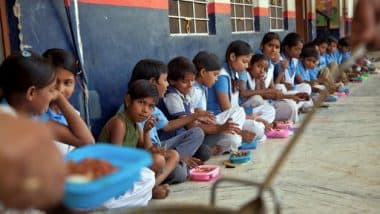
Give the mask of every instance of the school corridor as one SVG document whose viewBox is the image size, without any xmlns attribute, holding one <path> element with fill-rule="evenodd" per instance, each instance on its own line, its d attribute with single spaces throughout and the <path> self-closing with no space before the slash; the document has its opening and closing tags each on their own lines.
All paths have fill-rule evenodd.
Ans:
<svg viewBox="0 0 380 214">
<path fill-rule="evenodd" d="M 329 108 L 320 108 L 283 167 L 275 179 L 273 187 L 281 203 L 283 213 L 380 213 L 380 207 L 380 74 L 373 74 L 361 83 L 350 83 L 351 92 L 349 96 L 341 98 L 335 103 L 329 103 Z M 221 173 L 223 177 L 232 177 L 261 182 L 277 158 L 289 139 L 279 140 L 268 139 L 266 143 L 258 146 L 254 151 L 252 161 L 235 168 L 227 168 L 223 166 L 223 161 L 228 159 L 228 155 L 216 157 L 207 163 L 221 165 Z M 164 200 L 153 200 L 150 205 L 177 204 L 195 204 L 210 205 L 210 199 L 212 182 L 196 182 L 190 181 L 179 185 L 171 185 L 171 192 L 168 198 Z M 217 190 L 217 207 L 238 208 L 251 199 L 255 197 L 256 189 L 240 184 L 227 183 Z M 269 207 L 272 202 L 268 199 Z"/>
</svg>

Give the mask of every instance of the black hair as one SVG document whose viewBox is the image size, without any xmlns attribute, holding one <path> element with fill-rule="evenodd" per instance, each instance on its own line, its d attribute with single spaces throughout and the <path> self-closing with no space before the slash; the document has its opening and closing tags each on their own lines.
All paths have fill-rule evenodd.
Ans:
<svg viewBox="0 0 380 214">
<path fill-rule="evenodd" d="M 327 45 L 328 41 L 326 37 L 318 37 L 314 39 L 313 42 L 314 45 L 319 46 L 324 43 L 326 43 Z"/>
<path fill-rule="evenodd" d="M 30 51 L 22 51 L 17 53 L 16 53 L 9 56 L 4 60 L 0 67 L 0 87 L 2 90 L 4 97 L 8 98 L 10 96 L 15 93 L 25 93 L 31 86 L 35 86 L 37 89 L 41 89 L 47 86 L 55 81 L 56 74 L 53 67 L 41 56 L 37 54 Z"/>
<path fill-rule="evenodd" d="M 187 58 L 182 56 L 180 56 L 173 58 L 168 64 L 168 80 L 177 81 L 185 78 L 185 74 L 187 73 L 191 73 L 195 75 L 197 74 L 197 72 L 194 64 Z"/>
<path fill-rule="evenodd" d="M 226 51 L 225 59 L 227 63 L 229 60 L 229 56 L 233 53 L 235 53 L 236 58 L 237 57 L 245 55 L 249 55 L 253 53 L 253 52 L 250 45 L 246 42 L 241 40 L 236 40 L 232 42 L 231 42 L 228 47 Z"/>
<path fill-rule="evenodd" d="M 327 38 L 328 44 L 335 43 L 336 43 L 337 45 L 338 41 L 334 36 L 330 36 Z"/>
<path fill-rule="evenodd" d="M 131 101 L 138 99 L 146 98 L 149 97 L 153 97 L 155 101 L 155 103 L 157 103 L 159 98 L 159 93 L 157 87 L 148 80 L 142 79 L 140 79 L 130 83 L 129 86 L 127 94 L 131 97 Z"/>
<path fill-rule="evenodd" d="M 197 75 L 203 69 L 205 69 L 207 71 L 213 71 L 220 70 L 221 68 L 220 60 L 219 59 L 215 54 L 205 51 L 200 51 L 193 59 L 193 63 L 195 66 L 197 70 Z"/>
<path fill-rule="evenodd" d="M 301 52 L 300 57 L 302 58 L 313 57 L 317 59 L 318 61 L 319 59 L 319 55 L 318 51 L 315 46 L 314 43 L 308 43 L 304 45 Z"/>
<path fill-rule="evenodd" d="M 69 52 L 63 49 L 56 48 L 52 48 L 45 51 L 42 55 L 54 68 L 62 68 L 69 71 L 75 76 L 78 74 L 77 63 L 77 62 L 74 56 Z"/>
<path fill-rule="evenodd" d="M 274 32 L 269 32 L 264 35 L 260 44 L 262 46 L 272 41 L 273 40 L 278 40 L 281 44 L 281 40 L 279 34 L 278 34 Z"/>
<path fill-rule="evenodd" d="M 344 37 L 340 38 L 338 42 L 338 46 L 343 47 L 350 47 L 350 42 L 348 37 Z"/>
<path fill-rule="evenodd" d="M 160 77 L 161 74 L 166 73 L 167 73 L 167 67 L 165 63 L 161 61 L 153 59 L 142 59 L 134 66 L 129 83 L 131 83 L 137 80 L 142 79 L 149 80 L 153 77 L 157 82 Z"/>
<path fill-rule="evenodd" d="M 268 60 L 266 56 L 265 58 L 265 55 L 261 54 L 254 54 L 251 59 L 250 61 L 250 65 L 252 65 L 258 62 L 263 60 L 267 61 Z"/>
<path fill-rule="evenodd" d="M 300 35 L 294 32 L 290 32 L 292 33 L 288 33 L 284 38 L 281 43 L 281 52 L 283 52 L 285 51 L 285 47 L 290 47 L 288 48 L 295 46 L 300 42 L 300 43 L 304 43 L 304 42 Z"/>
</svg>

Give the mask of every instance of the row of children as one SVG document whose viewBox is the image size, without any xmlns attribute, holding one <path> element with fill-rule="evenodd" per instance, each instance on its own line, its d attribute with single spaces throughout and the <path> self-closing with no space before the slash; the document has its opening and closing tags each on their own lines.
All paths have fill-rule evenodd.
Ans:
<svg viewBox="0 0 380 214">
<path fill-rule="evenodd" d="M 249 44 L 240 40 L 231 42 L 226 50 L 225 63 L 221 64 L 219 59 L 215 54 L 204 51 L 199 52 L 192 60 L 182 56 L 173 58 L 167 66 L 161 61 L 150 59 L 141 60 L 135 65 L 128 85 L 129 89 L 124 101 L 124 105 L 115 116 L 106 123 L 100 134 L 98 140 L 104 142 L 110 142 L 115 144 L 145 148 L 164 157 L 164 161 L 155 160 L 157 168 L 153 169 L 156 174 L 156 183 L 177 183 L 186 181 L 188 167 L 192 168 L 207 161 L 211 155 L 221 154 L 238 149 L 242 142 L 264 142 L 267 136 L 276 136 L 278 123 L 285 121 L 297 122 L 299 109 L 311 107 L 313 102 L 310 98 L 313 86 L 306 78 L 310 69 L 314 69 L 319 59 L 319 54 L 315 46 L 305 45 L 298 34 L 292 33 L 286 36 L 282 46 L 280 38 L 276 33 L 268 33 L 264 37 L 257 54 L 252 56 L 253 52 Z M 282 49 L 282 58 L 275 61 L 280 54 L 280 45 Z"/>
<path fill-rule="evenodd" d="M 281 41 L 278 34 L 270 32 L 263 37 L 260 47 L 254 55 L 250 44 L 240 40 L 231 42 L 226 51 L 223 65 L 215 54 L 201 51 L 191 60 L 185 57 L 176 57 L 167 64 L 153 59 L 143 59 L 135 65 L 128 86 L 128 91 L 124 99 L 124 105 L 115 116 L 106 123 L 99 136 L 98 141 L 146 149 L 152 153 L 154 162 L 150 169 L 142 169 L 140 182 L 136 182 L 132 190 L 117 198 L 111 200 L 104 205 L 110 208 L 123 206 L 146 205 L 150 198 L 165 198 L 169 193 L 168 184 L 184 182 L 188 175 L 188 168 L 192 168 L 204 163 L 213 155 L 221 154 L 238 149 L 242 142 L 264 142 L 267 137 L 279 137 L 279 128 L 283 121 L 298 122 L 298 112 L 313 106 L 312 92 L 318 92 L 327 86 L 334 91 L 347 89 L 338 83 L 331 72 L 334 61 L 330 59 L 336 54 L 333 43 L 318 39 L 315 43 L 304 45 L 300 35 L 291 32 Z M 0 70 L 0 85 L 3 93 L 2 108 L 11 112 L 44 121 L 54 133 L 56 141 L 77 147 L 86 144 L 94 143 L 94 139 L 83 121 L 68 101 L 74 90 L 76 71 L 75 59 L 67 52 L 61 49 L 50 49 L 41 56 L 28 51 L 23 51 L 6 59 L 2 64 Z M 342 62 L 335 58 L 336 63 Z M 341 58 L 348 54 L 344 52 Z"/>
</svg>

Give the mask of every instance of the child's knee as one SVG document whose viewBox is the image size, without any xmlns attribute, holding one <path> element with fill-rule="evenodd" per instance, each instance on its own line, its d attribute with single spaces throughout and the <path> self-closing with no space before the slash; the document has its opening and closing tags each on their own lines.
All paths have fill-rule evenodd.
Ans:
<svg viewBox="0 0 380 214">
<path fill-rule="evenodd" d="M 175 150 L 168 150 L 167 153 L 166 158 L 168 161 L 172 161 L 178 163 L 180 159 L 180 157 L 179 153 Z"/>
<path fill-rule="evenodd" d="M 150 168 L 150 169 L 156 173 L 156 175 L 161 173 L 163 169 L 165 166 L 166 162 L 164 156 L 163 156 L 159 154 L 154 154 L 152 155 L 153 163 Z"/>
<path fill-rule="evenodd" d="M 191 129 L 191 140 L 192 138 L 194 143 L 194 141 L 200 145 L 201 145 L 204 140 L 205 136 L 205 135 L 204 131 L 200 128 L 198 127 L 196 127 Z"/>
<path fill-rule="evenodd" d="M 212 151 L 210 147 L 204 144 L 202 144 L 198 149 L 194 155 L 194 157 L 198 158 L 199 159 L 204 162 L 210 159 L 211 155 L 212 155 Z"/>
</svg>

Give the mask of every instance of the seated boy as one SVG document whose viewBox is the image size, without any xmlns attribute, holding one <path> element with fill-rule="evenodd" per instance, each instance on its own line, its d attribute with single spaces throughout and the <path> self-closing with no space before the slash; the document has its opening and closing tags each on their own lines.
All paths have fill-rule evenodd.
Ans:
<svg viewBox="0 0 380 214">
<path fill-rule="evenodd" d="M 209 55 L 205 52 L 201 52 L 194 58 L 194 63 L 197 64 L 196 59 L 203 54 L 205 58 L 210 57 L 207 68 L 200 69 L 197 71 L 192 62 L 188 59 L 184 57 L 178 57 L 171 60 L 168 66 L 169 67 L 168 78 L 171 84 L 163 100 L 162 107 L 169 117 L 180 117 L 193 112 L 205 112 L 207 103 L 205 100 L 207 95 L 203 93 L 204 87 L 211 87 L 215 82 L 218 74 L 221 67 L 217 59 L 214 55 Z M 244 112 L 238 113 L 243 109 L 239 108 L 240 109 L 232 109 L 217 115 L 216 118 L 210 113 L 208 117 L 194 122 L 186 126 L 186 128 L 199 127 L 204 131 L 206 135 L 204 143 L 212 147 L 213 154 L 220 154 L 238 148 L 241 142 L 241 138 L 240 134 L 245 115 Z M 247 136 L 251 141 L 254 136 L 252 132 L 251 136 Z M 200 81 L 201 75 L 203 79 Z M 195 81 L 195 77 L 197 77 L 197 81 Z M 196 87 L 192 87 L 194 83 Z M 198 88 L 202 91 L 197 91 Z"/>
</svg>

